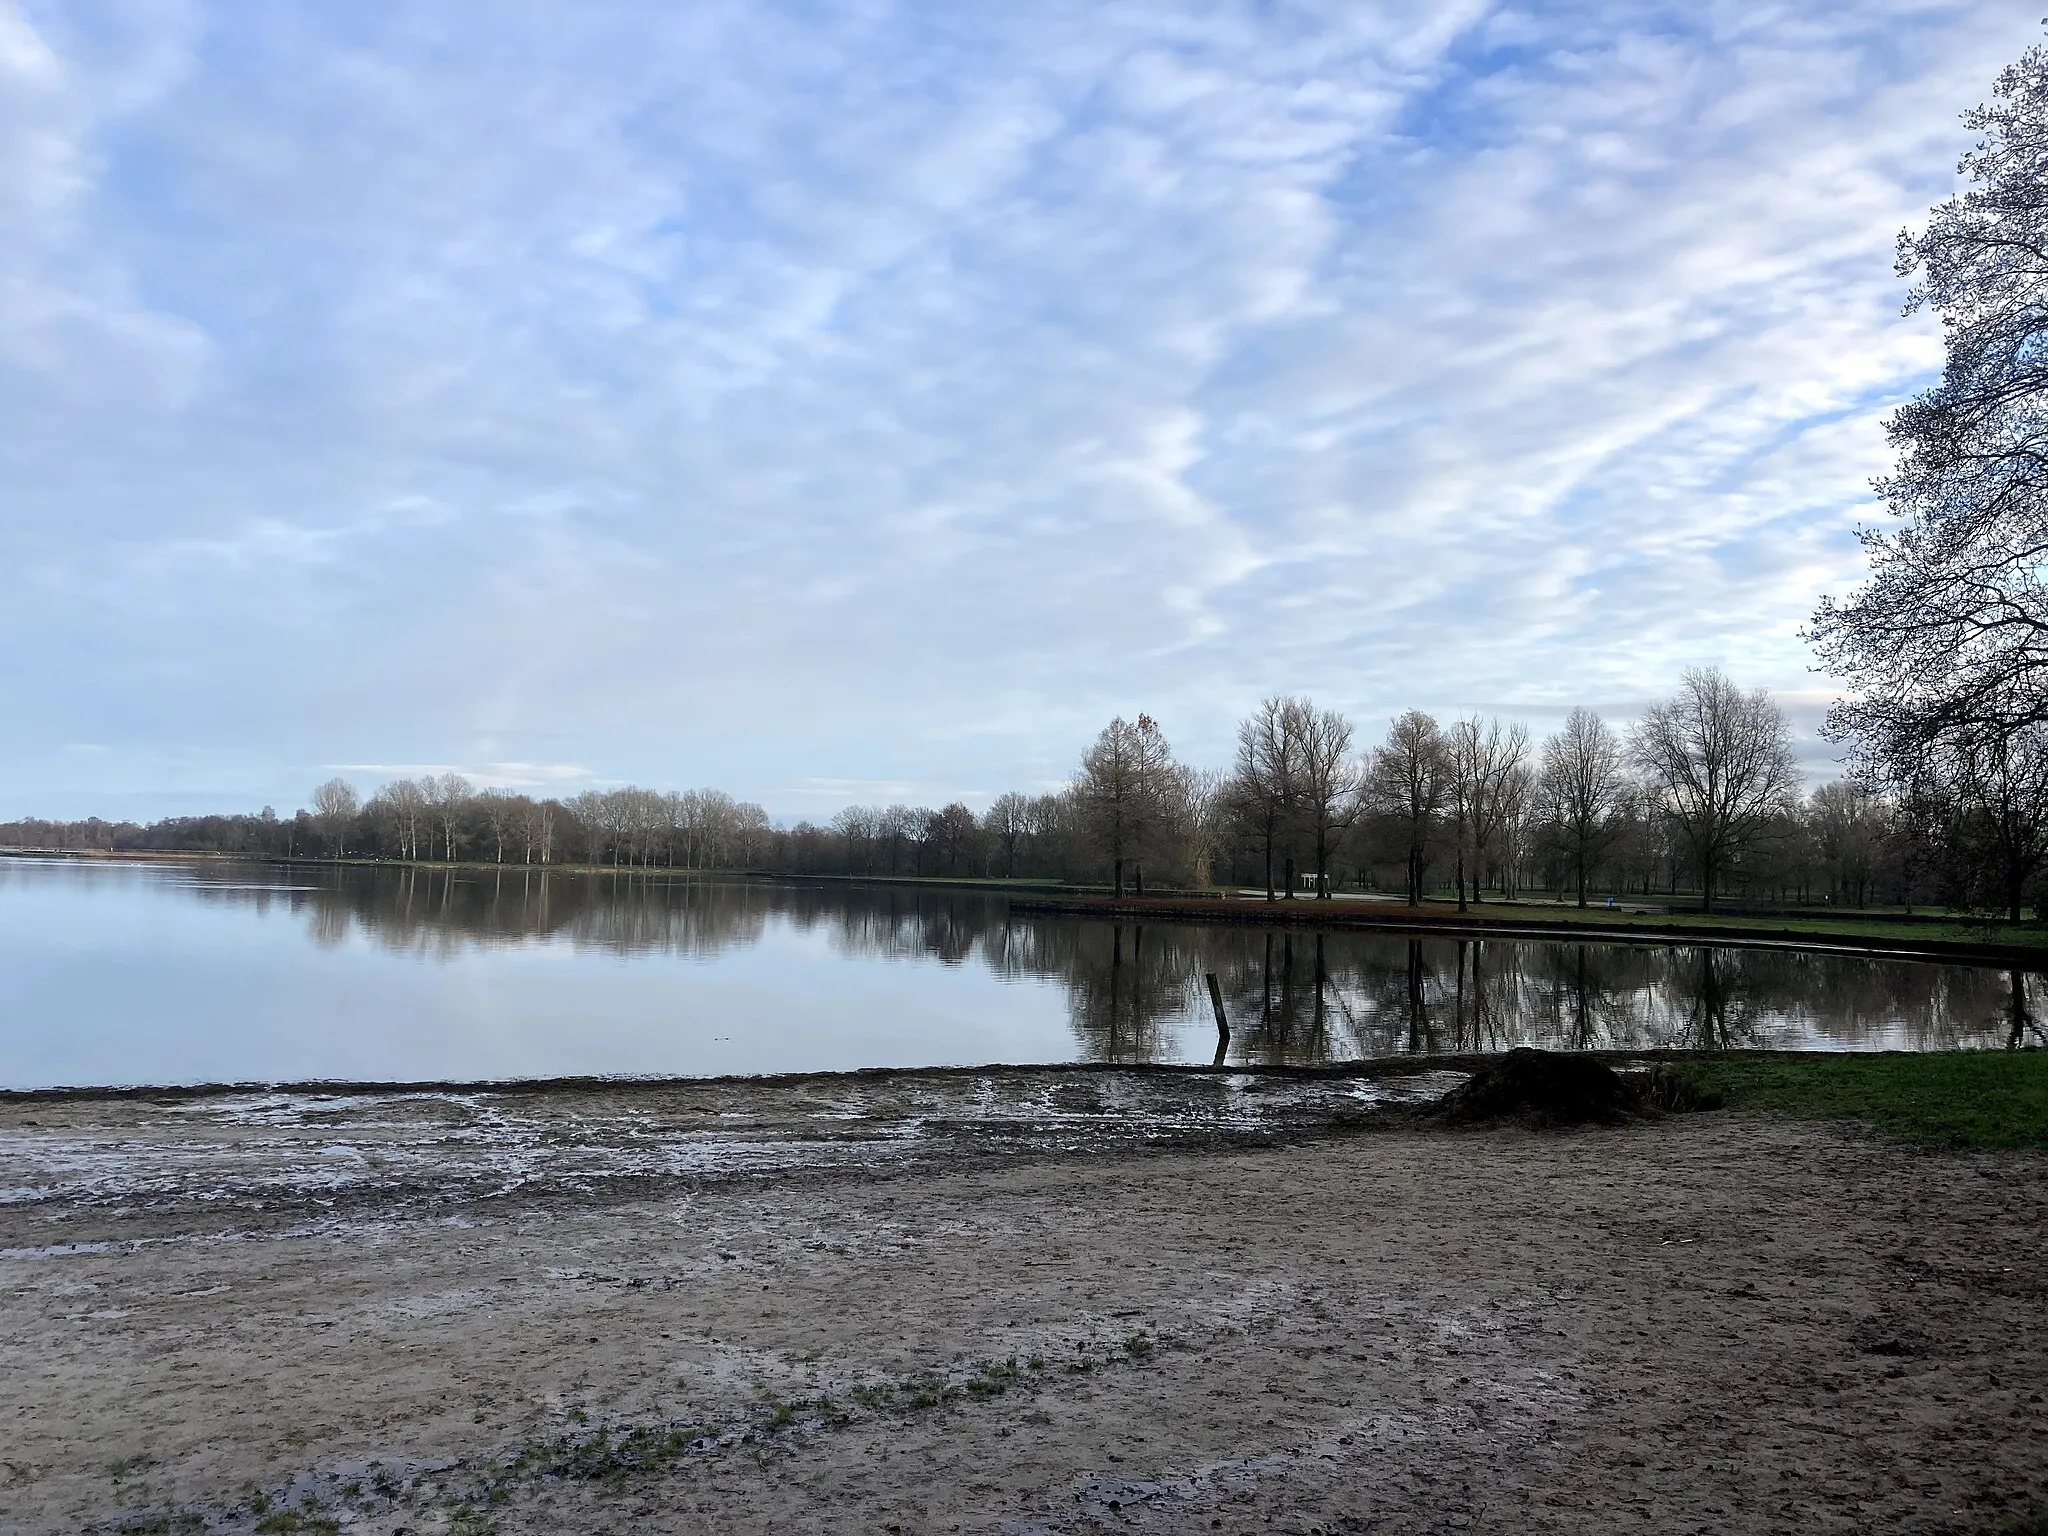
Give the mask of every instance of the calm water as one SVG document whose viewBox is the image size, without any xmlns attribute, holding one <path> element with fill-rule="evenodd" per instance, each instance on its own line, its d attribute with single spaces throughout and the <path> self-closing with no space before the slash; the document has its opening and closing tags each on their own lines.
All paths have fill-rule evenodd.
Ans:
<svg viewBox="0 0 2048 1536">
<path fill-rule="evenodd" d="M 1231 1062 L 1307 1063 L 1386 1054 L 1504 1048 L 1517 1043 L 1605 1047 L 1712 1046 L 1853 1049 L 2005 1046 L 2014 1031 L 2012 982 L 2006 972 L 1785 951 L 1379 937 L 1215 926 L 1131 925 L 1010 914 L 1001 898 L 936 892 L 653 878 L 87 863 L 0 858 L 0 1087 L 307 1080 L 422 1081 L 589 1074 L 711 1074 L 1004 1062 L 1212 1060 L 1217 1040 L 1202 975 L 1217 973 L 1233 1028 Z"/>
</svg>

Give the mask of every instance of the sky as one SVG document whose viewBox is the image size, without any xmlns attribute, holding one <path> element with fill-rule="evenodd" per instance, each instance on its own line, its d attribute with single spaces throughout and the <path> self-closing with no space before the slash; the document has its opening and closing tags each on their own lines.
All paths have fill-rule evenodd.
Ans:
<svg viewBox="0 0 2048 1536">
<path fill-rule="evenodd" d="M 939 802 L 1056 786 L 1109 717 L 1150 712 L 1186 761 L 1226 766 L 1237 720 L 1265 695 L 1302 692 L 1351 716 L 1365 745 L 1403 708 L 1511 715 L 1541 737 L 1576 703 L 1622 723 L 1699 664 L 1781 696 L 1816 775 L 1829 684 L 1799 634 L 1820 596 L 1856 585 L 1887 413 L 1939 370 L 1938 325 L 1902 314 L 1894 238 L 1955 188 L 1964 109 L 2042 32 L 2038 5 L 2009 3 L 1151 3 L 807 3 L 227 0 L 0 0 L 0 818 L 301 806 L 319 781 L 438 771 L 555 795 L 621 783 L 721 787 L 789 820 L 861 801 Z"/>
</svg>

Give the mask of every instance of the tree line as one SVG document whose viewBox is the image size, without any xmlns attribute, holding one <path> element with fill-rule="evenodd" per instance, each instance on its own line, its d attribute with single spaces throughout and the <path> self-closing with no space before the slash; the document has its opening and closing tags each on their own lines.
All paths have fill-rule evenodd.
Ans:
<svg viewBox="0 0 2048 1536">
<path fill-rule="evenodd" d="M 878 876 L 989 877 L 1103 887 L 1118 895 L 1231 885 L 1279 899 L 1328 898 L 1340 889 L 1392 891 L 1417 904 L 1442 892 L 1462 906 L 1537 890 L 1585 902 L 1615 894 L 1863 903 L 1936 898 L 1901 822 L 1885 799 L 1850 781 L 1802 795 L 1784 712 L 1767 696 L 1700 669 L 1623 732 L 1583 708 L 1538 743 L 1523 724 L 1473 716 L 1444 723 L 1419 710 L 1400 714 L 1379 743 L 1359 749 L 1351 721 L 1302 697 L 1268 698 L 1239 725 L 1231 768 L 1207 771 L 1182 763 L 1151 716 L 1111 720 L 1057 791 L 1002 794 L 979 816 L 967 806 L 851 805 L 827 821 L 776 827 L 762 807 L 713 790 L 663 792 L 631 786 L 555 799 L 474 786 L 456 773 L 391 780 L 366 798 L 340 777 L 321 784 L 298 814 L 175 818 L 150 824 L 20 822 L 0 827 L 0 842 L 26 847 L 209 851 L 290 857 Z"/>
</svg>

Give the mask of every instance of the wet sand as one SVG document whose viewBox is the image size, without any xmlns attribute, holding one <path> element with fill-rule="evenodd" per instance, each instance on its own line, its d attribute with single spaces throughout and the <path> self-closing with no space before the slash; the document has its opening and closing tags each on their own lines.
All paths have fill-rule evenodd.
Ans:
<svg viewBox="0 0 2048 1536">
<path fill-rule="evenodd" d="M 1442 1089 L 1446 1080 L 1101 1073 L 927 1074 L 551 1092 L 13 1099 L 0 1112 L 0 1530 L 659 1531 L 1797 1531 L 1982 1531 L 2048 1497 L 2048 1276 L 2042 1265 L 2048 1162 L 2036 1156 L 1918 1153 L 1857 1130 L 1715 1113 L 1576 1132 L 1428 1130 L 1385 1103 Z"/>
</svg>

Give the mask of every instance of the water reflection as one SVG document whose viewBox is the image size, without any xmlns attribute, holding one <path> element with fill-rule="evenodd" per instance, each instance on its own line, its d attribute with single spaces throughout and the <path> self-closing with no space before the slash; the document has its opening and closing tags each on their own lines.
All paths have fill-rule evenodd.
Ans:
<svg viewBox="0 0 2048 1536">
<path fill-rule="evenodd" d="M 431 953 L 544 939 L 622 955 L 657 953 L 709 960 L 727 948 L 758 944 L 771 921 L 822 933 L 846 957 L 982 965 L 1001 978 L 1055 980 L 1065 987 L 1072 1027 L 1087 1056 L 1116 1063 L 1175 1056 L 1175 1037 L 1206 1022 L 1205 974 L 1217 974 L 1232 1028 L 1231 1059 L 1255 1063 L 1311 1063 L 1359 1056 L 1499 1050 L 1520 1044 L 1584 1048 L 1880 1047 L 1922 1049 L 2043 1043 L 2027 977 L 1981 968 L 1880 960 L 1818 952 L 1376 936 L 1199 925 L 1142 925 L 1013 915 L 1000 897 L 900 888 L 786 885 L 636 876 L 353 869 L 277 872 L 274 882 L 204 866 L 179 873 L 187 889 L 207 900 L 284 905 L 303 915 L 316 942 L 333 945 L 356 932 L 389 949 Z"/>
<path fill-rule="evenodd" d="M 1793 951 L 1365 935 L 1232 926 L 1115 923 L 1012 913 L 1000 897 L 919 889 L 810 886 L 628 875 L 184 865 L 81 868 L 0 860 L 0 897 L 51 881 L 287 921 L 348 970 L 361 946 L 443 970 L 510 976 L 515 955 L 584 956 L 628 962 L 635 1010 L 670 1006 L 715 1021 L 773 1019 L 798 1044 L 758 1046 L 744 1070 L 958 1060 L 974 1049 L 1030 1051 L 1008 1059 L 1209 1060 L 1217 1040 L 1205 978 L 1214 974 L 1230 1025 L 1229 1062 L 1300 1065 L 1387 1054 L 1489 1051 L 1522 1044 L 1586 1048 L 1948 1048 L 2044 1044 L 2035 979 L 1987 969 Z M 555 1012 L 626 1007 L 618 968 L 573 967 L 521 1002 L 539 1032 Z M 1066 1016 L 1035 1014 L 1002 1044 L 973 1045 L 968 1024 L 1008 1009 L 1013 1022 L 1032 985 Z M 916 992 L 925 1046 L 907 1036 L 863 1054 Z M 698 1070 L 671 1028 L 647 1070 Z M 656 957 L 712 967 L 703 983 L 663 979 Z M 839 1031 L 830 1061 L 808 1059 L 824 1023 Z M 866 1012 L 850 1013 L 842 994 L 858 984 Z M 529 969 L 514 984 L 527 991 L 540 984 Z M 719 1055 L 704 1070 L 733 1070 Z"/>
</svg>

